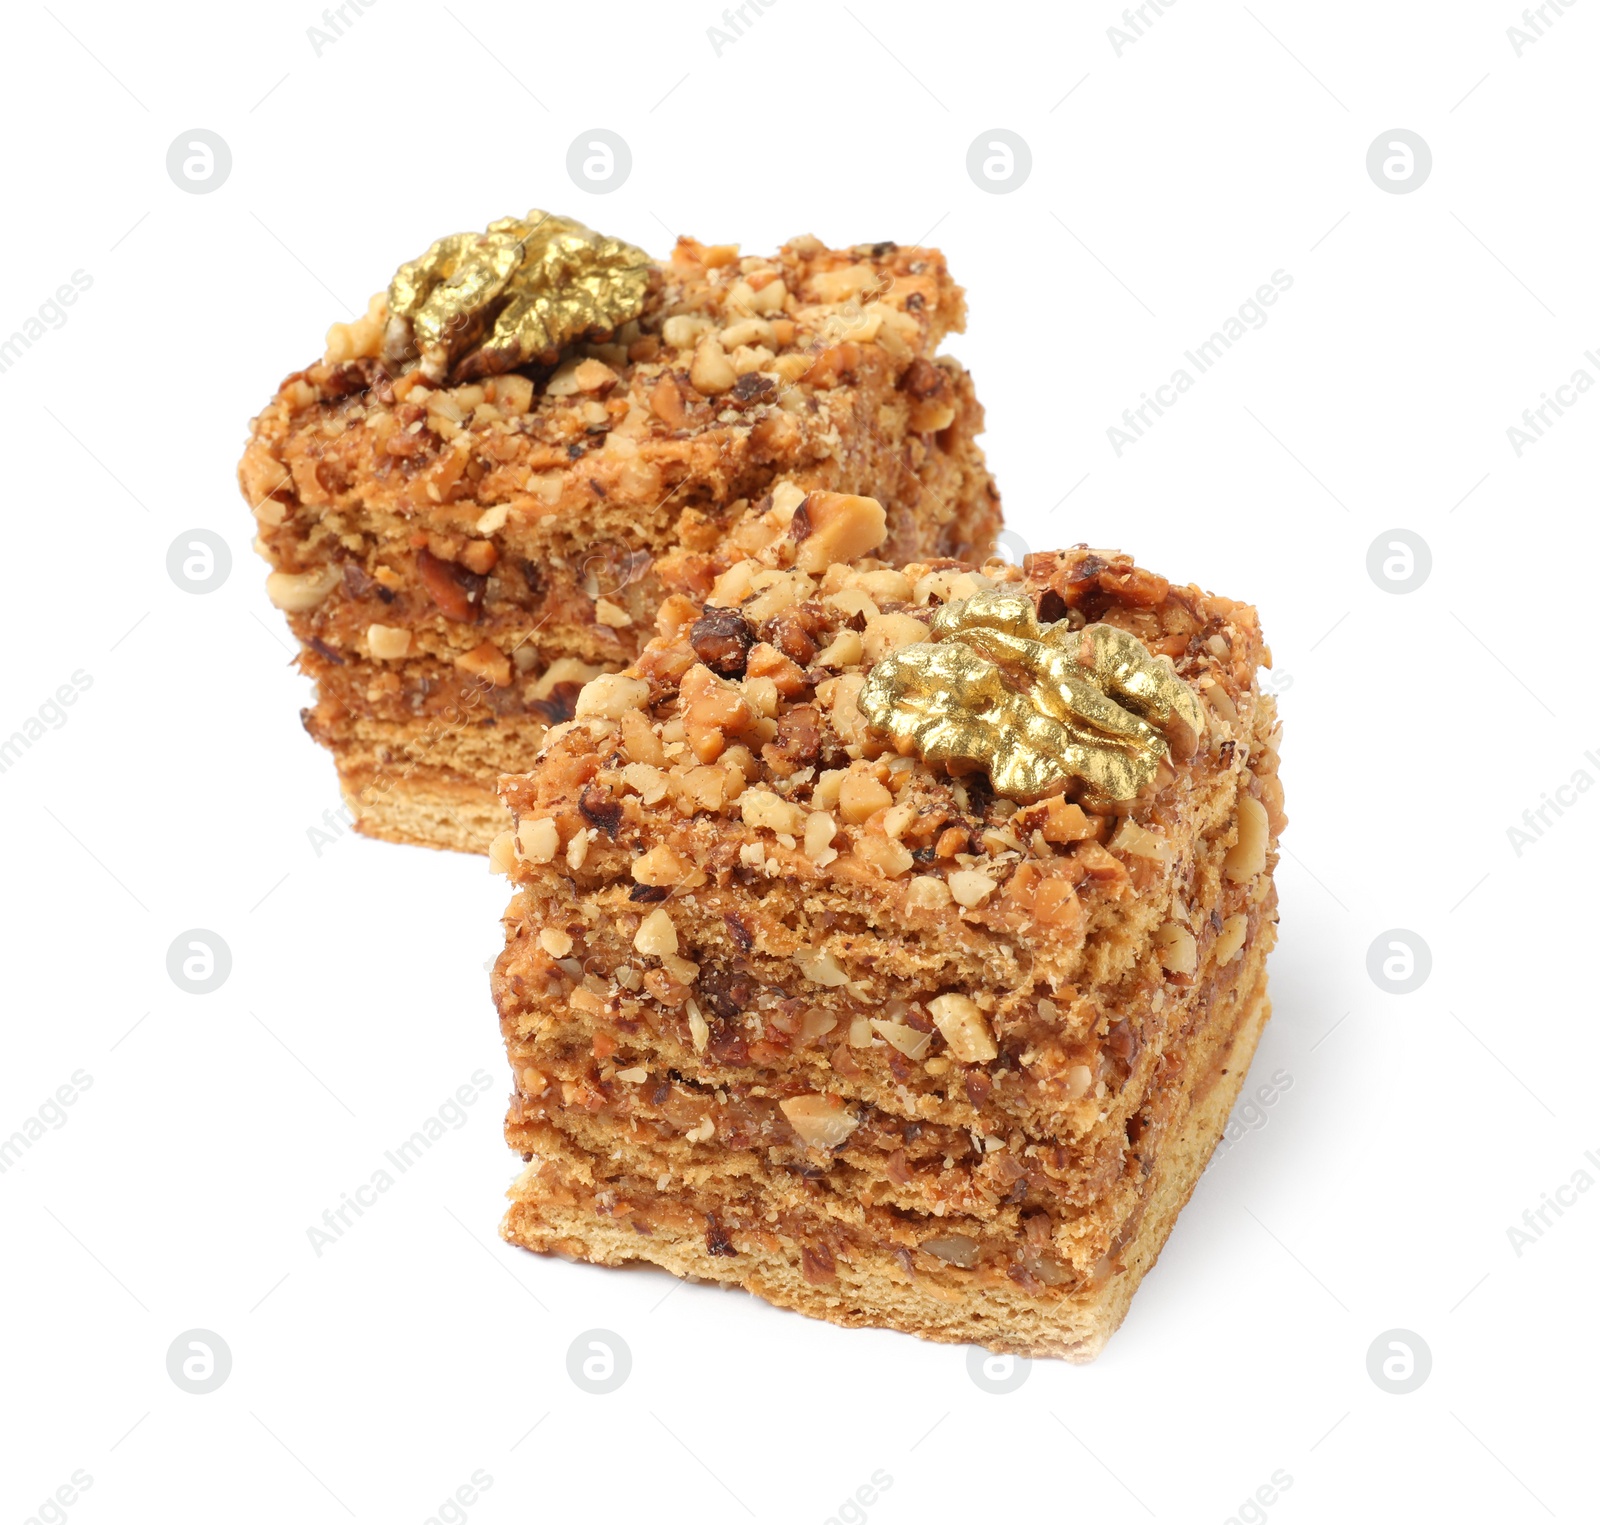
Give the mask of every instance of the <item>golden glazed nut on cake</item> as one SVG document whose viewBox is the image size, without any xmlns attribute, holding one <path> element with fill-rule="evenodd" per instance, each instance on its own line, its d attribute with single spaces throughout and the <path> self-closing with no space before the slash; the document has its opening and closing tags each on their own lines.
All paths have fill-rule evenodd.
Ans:
<svg viewBox="0 0 1600 1525">
<path fill-rule="evenodd" d="M 1276 838 L 1284 823 L 1274 705 L 1256 680 L 1268 657 L 1253 608 L 1148 573 L 1121 554 L 1083 549 L 1029 557 L 1025 569 L 944 561 L 732 565 L 705 599 L 668 598 L 654 639 L 626 672 L 594 679 L 527 774 L 501 781 L 514 823 L 490 854 L 516 887 L 492 984 L 515 1081 L 506 1137 L 527 1161 L 501 1231 L 514 1244 L 606 1264 L 645 1260 L 678 1274 L 732 1283 L 812 1316 L 1027 1354 L 1090 1360 L 1117 1326 L 1218 1140 L 1268 1014 L 1265 960 L 1274 939 Z"/>
<path fill-rule="evenodd" d="M 799 237 L 768 258 L 681 239 L 665 261 L 564 219 L 533 212 L 439 241 L 401 269 L 364 318 L 331 329 L 325 358 L 288 378 L 256 421 L 238 473 L 272 571 L 267 589 L 301 643 L 299 665 L 317 684 L 305 727 L 332 751 L 358 830 L 389 839 L 483 852 L 504 822 L 494 780 L 528 765 L 549 725 L 569 719 L 580 687 L 636 658 L 668 591 L 703 597 L 724 568 L 826 518 L 831 495 L 872 497 L 883 511 L 882 553 L 896 559 L 987 551 L 999 524 L 997 497 L 975 441 L 983 420 L 968 374 L 938 346 L 964 323 L 964 298 L 937 251 L 884 243 L 839 250 Z"/>
</svg>

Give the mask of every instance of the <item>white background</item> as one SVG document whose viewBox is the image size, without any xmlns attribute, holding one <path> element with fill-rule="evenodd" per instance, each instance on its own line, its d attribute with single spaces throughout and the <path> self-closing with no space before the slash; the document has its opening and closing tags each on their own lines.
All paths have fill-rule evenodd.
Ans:
<svg viewBox="0 0 1600 1525">
<path fill-rule="evenodd" d="M 878 1470 L 893 1483 L 845 1519 L 1321 1520 L 1590 1518 L 1600 1191 L 1581 1196 L 1518 1256 L 1506 1231 L 1600 1151 L 1591 957 L 1599 798 L 1588 792 L 1518 855 L 1506 830 L 1600 752 L 1590 614 L 1598 396 L 1586 395 L 1519 458 L 1505 431 L 1600 346 L 1593 271 L 1597 8 L 1577 4 L 1517 55 L 1512 0 L 1328 6 L 1181 0 L 1117 54 L 1114 9 L 782 0 L 717 53 L 712 5 L 523 6 L 381 0 L 316 53 L 313 7 L 61 4 L 8 18 L 3 335 L 82 269 L 93 286 L 0 380 L 6 474 L 4 736 L 81 670 L 93 684 L 0 779 L 7 951 L 0 1138 L 83 1069 L 93 1082 L 1 1179 L 0 1521 L 24 1521 L 80 1468 L 93 1485 L 46 1517 L 77 1522 L 576 1519 L 827 1521 Z M 789 236 L 938 243 L 970 293 L 970 329 L 950 346 L 975 371 L 1010 525 L 1032 546 L 1120 545 L 1153 568 L 1259 604 L 1278 662 L 1289 808 L 1272 1021 L 1250 1083 L 1284 1069 L 1293 1083 L 1211 1167 L 1121 1331 L 1092 1368 L 1039 1362 L 1013 1394 L 982 1391 L 961 1349 L 813 1323 L 738 1294 L 546 1261 L 503 1247 L 495 1229 L 515 1163 L 499 1136 L 506 1077 L 486 982 L 506 890 L 478 861 L 341 837 L 317 854 L 307 833 L 338 801 L 331 764 L 297 725 L 305 699 L 233 479 L 248 420 L 277 384 L 431 238 L 538 204 L 664 252 L 678 230 L 764 252 Z M 1278 269 L 1294 280 L 1268 317 L 1120 458 L 1105 431 Z M 418 1166 L 319 1258 L 306 1231 L 480 1068 L 494 1083 Z M 226 939 L 233 973 L 214 995 L 182 993 L 165 972 L 169 943 L 196 926 Z M 580 1392 L 565 1370 L 573 1338 L 599 1326 L 626 1340 L 633 1373 L 611 1396 Z M 198 1326 L 227 1341 L 233 1372 L 211 1395 L 180 1391 L 164 1364 L 173 1337 Z M 209 195 L 183 194 L 164 168 L 169 144 L 199 126 L 227 140 L 232 174 Z M 1432 175 L 1411 194 L 1385 194 L 1365 170 L 1369 144 L 1399 126 L 1432 146 Z M 233 573 L 216 593 L 186 593 L 166 573 L 168 545 L 197 527 L 226 537 Z M 982 191 L 965 170 L 969 144 L 999 126 L 1027 140 L 1032 174 L 1008 195 Z M 627 183 L 600 196 L 568 179 L 567 145 L 599 126 L 632 145 Z M 1432 975 L 1403 997 L 1368 977 L 1368 945 L 1394 927 L 1427 942 Z M 1368 1346 L 1399 1327 L 1432 1349 L 1432 1375 L 1403 1397 L 1368 1377 Z M 1368 576 L 1368 546 L 1395 527 L 1427 542 L 1432 575 L 1402 596 Z M 493 1484 L 450 1516 L 438 1507 L 480 1468 Z M 1239 1509 L 1279 1469 L 1293 1479 L 1271 1504 Z"/>
</svg>

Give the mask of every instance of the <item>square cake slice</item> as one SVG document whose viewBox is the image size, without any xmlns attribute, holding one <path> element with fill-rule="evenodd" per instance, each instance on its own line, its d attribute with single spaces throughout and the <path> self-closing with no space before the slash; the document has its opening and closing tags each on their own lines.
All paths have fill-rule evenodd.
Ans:
<svg viewBox="0 0 1600 1525">
<path fill-rule="evenodd" d="M 668 597 L 654 639 L 627 671 L 593 679 L 527 774 L 501 781 L 515 823 L 490 852 L 516 886 L 493 986 L 515 1082 L 506 1135 L 526 1161 L 501 1232 L 516 1244 L 605 1264 L 648 1260 L 677 1274 L 737 1284 L 781 1305 L 841 1324 L 881 1326 L 1023 1354 L 1090 1360 L 1120 1322 L 1217 1142 L 1269 1012 L 1264 961 L 1276 935 L 1275 846 L 1283 821 L 1275 708 L 1256 676 L 1270 660 L 1253 608 L 1153 575 L 1122 555 L 1079 548 L 1026 562 L 798 565 L 793 554 L 732 565 L 704 600 Z"/>
<path fill-rule="evenodd" d="M 441 241 L 402 269 L 361 321 L 333 326 L 324 359 L 289 377 L 254 423 L 238 475 L 259 527 L 256 546 L 273 567 L 267 589 L 301 643 L 299 665 L 317 684 L 305 727 L 332 752 L 357 830 L 391 840 L 484 852 L 506 818 L 493 793 L 498 776 L 527 766 L 549 725 L 568 719 L 581 684 L 636 658 L 668 591 L 704 597 L 719 572 L 793 531 L 795 509 L 813 491 L 875 498 L 884 512 L 881 554 L 895 559 L 988 552 L 999 524 L 998 499 L 975 440 L 983 421 L 969 375 L 938 346 L 964 323 L 964 299 L 938 251 L 882 243 L 837 251 L 799 237 L 768 258 L 682 239 L 664 261 L 564 219 L 532 213 Z"/>
</svg>

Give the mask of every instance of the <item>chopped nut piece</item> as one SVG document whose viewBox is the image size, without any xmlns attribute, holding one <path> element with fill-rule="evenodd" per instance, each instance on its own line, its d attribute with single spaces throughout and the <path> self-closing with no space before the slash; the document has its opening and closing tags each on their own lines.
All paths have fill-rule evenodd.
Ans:
<svg viewBox="0 0 1600 1525">
<path fill-rule="evenodd" d="M 577 696 L 575 718 L 581 720 L 591 718 L 617 719 L 626 711 L 639 709 L 649 700 L 650 686 L 647 681 L 614 674 L 603 674 L 586 684 Z"/>
<path fill-rule="evenodd" d="M 505 414 L 512 417 L 524 416 L 531 407 L 534 393 L 533 384 L 529 377 L 518 374 L 507 374 L 495 378 L 493 382 L 495 404 Z M 479 534 L 490 533 L 480 522 L 478 529 Z"/>
<path fill-rule="evenodd" d="M 802 1021 L 799 1036 L 802 1042 L 809 1043 L 832 1032 L 837 1025 L 838 1018 L 834 1015 L 816 1008 L 807 1011 Z"/>
<path fill-rule="evenodd" d="M 601 361 L 593 358 L 584 358 L 577 363 L 574 374 L 579 389 L 590 392 L 606 389 L 615 384 L 618 379 L 617 373 Z"/>
<path fill-rule="evenodd" d="M 632 709 L 623 712 L 619 719 L 624 751 L 635 763 L 659 767 L 667 761 L 665 750 L 646 716 L 640 710 Z"/>
<path fill-rule="evenodd" d="M 482 613 L 482 600 L 486 579 L 459 563 L 424 547 L 417 550 L 415 563 L 418 575 L 433 602 L 446 617 L 460 623 L 474 623 Z"/>
<path fill-rule="evenodd" d="M 377 293 L 370 298 L 365 314 L 350 323 L 335 323 L 327 330 L 325 360 L 333 365 L 360 358 L 376 358 L 380 352 L 383 331 L 388 315 L 386 293 Z"/>
<path fill-rule="evenodd" d="M 1121 852 L 1169 865 L 1174 861 L 1171 849 L 1163 838 L 1139 826 L 1129 818 L 1124 818 L 1116 835 L 1108 845 L 1112 852 Z"/>
<path fill-rule="evenodd" d="M 1221 684 L 1217 683 L 1203 689 L 1206 700 L 1222 721 L 1229 726 L 1237 725 L 1240 719 L 1238 711 L 1231 698 Z"/>
<path fill-rule="evenodd" d="M 965 908 L 973 908 L 979 905 L 993 893 L 996 887 L 995 881 L 987 874 L 977 870 L 956 870 L 948 875 L 947 883 L 951 895 L 958 904 Z"/>
<path fill-rule="evenodd" d="M 640 763 L 629 763 L 621 770 L 624 781 L 640 798 L 645 805 L 653 805 L 663 799 L 668 791 L 667 777 L 658 767 Z"/>
<path fill-rule="evenodd" d="M 616 1079 L 624 1083 L 632 1085 L 641 1085 L 649 1079 L 649 1070 L 643 1066 L 635 1066 L 629 1068 L 616 1071 Z"/>
<path fill-rule="evenodd" d="M 692 962 L 670 952 L 660 955 L 663 968 L 673 980 L 684 986 L 689 986 L 695 983 L 699 974 L 699 966 Z"/>
<path fill-rule="evenodd" d="M 809 284 L 814 300 L 828 304 L 839 304 L 859 295 L 874 284 L 878 277 L 872 266 L 860 263 L 817 272 L 811 276 Z"/>
<path fill-rule="evenodd" d="M 885 835 L 896 840 L 900 839 L 916 818 L 917 812 L 915 805 L 903 803 L 889 808 L 881 824 Z"/>
<path fill-rule="evenodd" d="M 826 812 L 818 811 L 807 816 L 804 835 L 804 848 L 806 855 L 822 867 L 838 855 L 832 851 L 831 844 L 837 834 L 838 827 L 832 816 Z"/>
<path fill-rule="evenodd" d="M 1069 1100 L 1076 1100 L 1087 1094 L 1093 1082 L 1093 1073 L 1087 1065 L 1079 1064 L 1069 1068 L 1066 1074 L 1067 1095 Z"/>
<path fill-rule="evenodd" d="M 826 596 L 823 602 L 850 618 L 861 617 L 863 621 L 869 622 L 880 617 L 878 605 L 866 591 L 858 587 L 846 586 Z M 863 646 L 865 650 L 865 636 L 863 632 Z"/>
<path fill-rule="evenodd" d="M 716 579 L 707 602 L 707 607 L 734 607 L 742 603 L 752 590 L 754 577 L 759 569 L 759 564 L 747 559 L 736 563 Z"/>
<path fill-rule="evenodd" d="M 509 659 L 493 642 L 485 640 L 469 651 L 456 655 L 454 662 L 457 667 L 487 682 L 495 687 L 508 687 L 512 680 L 512 668 Z"/>
<path fill-rule="evenodd" d="M 864 648 L 861 635 L 847 628 L 839 631 L 830 644 L 815 660 L 822 666 L 841 668 L 855 666 L 862 661 Z"/>
<path fill-rule="evenodd" d="M 412 632 L 405 628 L 373 623 L 368 626 L 367 637 L 369 651 L 374 658 L 380 660 L 396 660 L 404 658 L 409 652 L 412 639 Z"/>
<path fill-rule="evenodd" d="M 943 880 L 931 875 L 921 875 L 916 878 L 907 889 L 905 904 L 908 909 L 939 911 L 950 905 L 953 899 L 950 889 Z"/>
<path fill-rule="evenodd" d="M 1267 811 L 1259 800 L 1249 794 L 1241 794 L 1239 801 L 1238 838 L 1225 857 L 1224 870 L 1228 878 L 1235 882 L 1245 882 L 1259 875 L 1265 869 L 1269 837 Z"/>
<path fill-rule="evenodd" d="M 864 823 L 877 811 L 893 805 L 893 797 L 889 790 L 870 773 L 863 773 L 852 769 L 844 778 L 839 791 L 839 810 L 845 821 L 853 825 Z"/>
<path fill-rule="evenodd" d="M 1259 796 L 1268 815 L 1269 833 L 1274 834 L 1280 833 L 1288 823 L 1284 811 L 1284 791 L 1280 779 L 1274 774 L 1258 775 Z"/>
<path fill-rule="evenodd" d="M 868 619 L 862 635 L 862 643 L 865 660 L 870 664 L 879 661 L 891 651 L 918 642 L 927 641 L 930 627 L 908 614 L 877 614 Z"/>
<path fill-rule="evenodd" d="M 964 1063 L 983 1063 L 997 1058 L 998 1050 L 983 1014 L 971 998 L 957 993 L 945 993 L 928 1002 L 929 1012 L 955 1058 Z"/>
<path fill-rule="evenodd" d="M 837 806 L 841 787 L 847 772 L 845 769 L 825 769 L 819 776 L 813 792 L 813 804 L 816 809 L 827 810 Z"/>
<path fill-rule="evenodd" d="M 669 776 L 669 787 L 675 794 L 679 810 L 686 815 L 700 811 L 717 812 L 722 809 L 727 795 L 742 787 L 742 776 L 738 785 L 733 785 L 726 769 L 710 766 L 696 766 L 685 774 L 675 772 Z"/>
<path fill-rule="evenodd" d="M 849 977 L 840 967 L 832 954 L 823 949 L 802 948 L 793 955 L 794 960 L 806 977 L 815 983 L 828 987 L 837 987 L 847 984 Z"/>
<path fill-rule="evenodd" d="M 777 833 L 798 834 L 804 829 L 804 817 L 799 807 L 765 789 L 746 789 L 738 800 L 742 821 L 753 829 L 766 829 Z"/>
<path fill-rule="evenodd" d="M 570 683 L 580 688 L 601 673 L 600 668 L 568 656 L 556 659 L 534 683 L 529 691 L 529 697 L 538 700 L 549 699 L 559 684 Z M 520 646 L 516 649 L 520 652 L 530 650 L 525 646 Z"/>
<path fill-rule="evenodd" d="M 811 1148 L 832 1149 L 843 1143 L 859 1125 L 859 1118 L 834 1096 L 804 1094 L 780 1100 L 779 1107 L 802 1142 Z"/>
<path fill-rule="evenodd" d="M 897 1021 L 871 1018 L 871 1029 L 908 1058 L 919 1059 L 924 1056 L 933 1035 Z"/>
<path fill-rule="evenodd" d="M 631 876 L 637 883 L 653 887 L 669 887 L 677 885 L 689 874 L 691 867 L 670 845 L 662 843 L 636 858 L 631 867 Z"/>
<path fill-rule="evenodd" d="M 553 958 L 565 958 L 572 951 L 573 939 L 567 932 L 552 927 L 545 927 L 538 933 L 539 945 Z"/>
<path fill-rule="evenodd" d="M 595 834 L 592 828 L 577 832 L 569 841 L 566 856 L 567 865 L 575 872 L 581 869 L 587 857 L 589 843 Z"/>
<path fill-rule="evenodd" d="M 269 599 L 279 609 L 288 613 L 308 612 L 320 605 L 342 578 L 339 569 L 326 567 L 318 570 L 302 573 L 273 572 L 267 577 L 266 588 Z"/>
<path fill-rule="evenodd" d="M 702 336 L 710 331 L 714 326 L 713 320 L 707 316 L 695 314 L 676 314 L 665 319 L 662 326 L 662 337 L 666 344 L 675 349 L 687 349 L 697 344 Z"/>
<path fill-rule="evenodd" d="M 969 1236 L 957 1233 L 949 1233 L 922 1242 L 918 1248 L 946 1263 L 962 1269 L 971 1269 L 978 1264 L 980 1248 L 978 1242 Z"/>
<path fill-rule="evenodd" d="M 696 618 L 690 633 L 690 644 L 699 660 L 720 677 L 739 678 L 745 675 L 750 650 L 756 640 L 755 630 L 739 609 L 731 607 L 709 607 Z"/>
<path fill-rule="evenodd" d="M 700 763 L 711 763 L 721 756 L 730 736 L 743 733 L 752 726 L 756 718 L 754 710 L 737 688 L 715 676 L 704 664 L 696 664 L 685 675 L 680 685 L 680 696 L 684 704 L 683 717 L 684 734 Z"/>
<path fill-rule="evenodd" d="M 596 622 L 611 629 L 625 629 L 633 623 L 632 616 L 624 609 L 605 598 L 598 598 L 594 608 Z"/>
<path fill-rule="evenodd" d="M 516 832 L 516 842 L 522 856 L 535 863 L 547 863 L 552 862 L 560 848 L 559 830 L 553 818 L 544 817 L 524 820 L 519 825 Z"/>
<path fill-rule="evenodd" d="M 882 505 L 872 498 L 828 492 L 810 492 L 793 515 L 790 534 L 798 543 L 796 566 L 813 575 L 823 572 L 831 563 L 853 561 L 882 545 L 887 533 L 887 518 Z"/>
<path fill-rule="evenodd" d="M 863 834 L 854 846 L 854 855 L 860 860 L 873 866 L 887 878 L 896 878 L 908 872 L 914 865 L 915 859 L 909 850 L 900 842 L 890 837 L 870 831 Z"/>
<path fill-rule="evenodd" d="M 746 677 L 740 685 L 741 691 L 758 716 L 769 718 L 776 716 L 779 706 L 780 697 L 776 683 L 769 677 Z"/>
<path fill-rule="evenodd" d="M 703 395 L 718 395 L 731 389 L 739 376 L 722 346 L 715 336 L 707 334 L 699 342 L 689 373 L 691 384 Z"/>
<path fill-rule="evenodd" d="M 637 952 L 649 956 L 677 955 L 679 947 L 678 938 L 674 925 L 664 909 L 657 907 L 644 918 L 633 940 L 633 946 Z"/>
<path fill-rule="evenodd" d="M 1048 843 L 1065 844 L 1094 837 L 1098 829 L 1096 821 L 1085 813 L 1080 805 L 1067 802 L 1059 796 L 1053 796 L 1044 803 L 1045 813 L 1042 835 Z"/>
<path fill-rule="evenodd" d="M 1231 962 L 1239 955 L 1248 934 L 1249 919 L 1246 913 L 1237 913 L 1225 919 L 1220 933 L 1213 947 L 1213 957 L 1218 965 L 1225 965 Z"/>
<path fill-rule="evenodd" d="M 1193 935 L 1187 928 L 1176 922 L 1167 922 L 1157 929 L 1154 940 L 1158 959 L 1162 967 L 1169 972 L 1185 976 L 1194 974 L 1197 967 L 1197 943 Z"/>
<path fill-rule="evenodd" d="M 694 1003 L 688 1001 L 687 1008 L 692 1047 L 698 1055 L 706 1052 L 709 1040 L 709 1026 Z"/>
<path fill-rule="evenodd" d="M 514 833 L 507 831 L 499 834 L 492 841 L 489 852 L 489 869 L 491 873 L 504 876 L 511 874 L 514 864 Z"/>
<path fill-rule="evenodd" d="M 851 573 L 851 584 L 862 589 L 877 601 L 892 600 L 906 602 L 911 601 L 912 587 L 910 581 L 903 572 L 890 568 L 883 568 Z M 927 639 L 925 626 L 924 634 L 915 639 Z"/>
</svg>

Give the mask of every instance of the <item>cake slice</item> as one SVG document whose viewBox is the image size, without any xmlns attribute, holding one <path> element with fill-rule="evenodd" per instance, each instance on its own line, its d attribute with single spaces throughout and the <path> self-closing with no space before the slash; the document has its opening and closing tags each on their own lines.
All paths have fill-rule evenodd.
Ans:
<svg viewBox="0 0 1600 1525">
<path fill-rule="evenodd" d="M 802 237 L 767 258 L 683 239 L 663 262 L 562 218 L 535 212 L 440 242 L 403 268 L 361 321 L 333 326 L 323 360 L 290 376 L 255 422 L 238 473 L 272 571 L 267 590 L 301 643 L 299 665 L 317 684 L 305 727 L 332 752 L 357 830 L 392 840 L 483 852 L 504 821 L 494 781 L 528 765 L 549 725 L 568 719 L 580 686 L 638 656 L 661 598 L 673 590 L 703 598 L 720 571 L 787 532 L 808 493 L 872 497 L 883 510 L 886 552 L 897 560 L 988 551 L 998 526 L 998 499 L 975 441 L 983 420 L 968 374 L 938 346 L 964 323 L 964 298 L 937 251 L 883 243 L 835 251 Z"/>
<path fill-rule="evenodd" d="M 1268 1014 L 1265 961 L 1274 939 L 1276 838 L 1283 824 L 1274 705 L 1256 680 L 1269 657 L 1254 610 L 1086 548 L 1029 558 L 1024 569 L 941 560 L 817 564 L 789 537 L 724 571 L 706 599 L 667 598 L 653 640 L 626 672 L 593 679 L 527 774 L 501 782 L 514 822 L 490 856 L 516 883 L 493 987 L 515 1082 L 506 1135 L 527 1161 L 502 1230 L 513 1243 L 608 1264 L 644 1259 L 683 1275 L 735 1283 L 803 1313 L 1027 1354 L 1091 1359 L 1118 1324 L 1218 1140 Z"/>
</svg>

